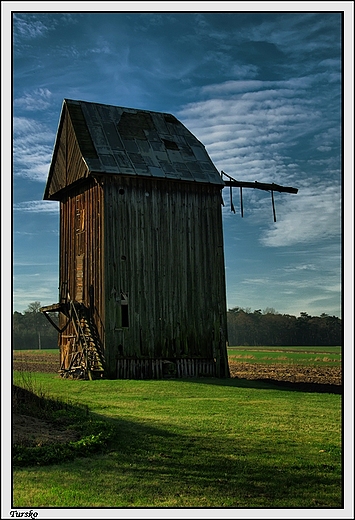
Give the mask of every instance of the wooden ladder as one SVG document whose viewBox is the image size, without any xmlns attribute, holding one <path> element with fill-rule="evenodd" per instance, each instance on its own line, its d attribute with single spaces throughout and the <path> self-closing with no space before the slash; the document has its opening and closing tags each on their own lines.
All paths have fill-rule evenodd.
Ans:
<svg viewBox="0 0 355 520">
<path fill-rule="evenodd" d="M 62 375 L 66 377 L 73 376 L 91 379 L 98 376 L 101 377 L 104 371 L 104 360 L 103 351 L 97 330 L 88 310 L 84 304 L 69 300 L 69 314 L 75 333 L 72 347 L 74 351 L 67 369 L 61 368 Z"/>
</svg>

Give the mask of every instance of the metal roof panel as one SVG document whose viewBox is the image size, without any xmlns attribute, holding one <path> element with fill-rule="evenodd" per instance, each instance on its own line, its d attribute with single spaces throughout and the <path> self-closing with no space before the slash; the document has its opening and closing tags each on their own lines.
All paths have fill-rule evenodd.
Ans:
<svg viewBox="0 0 355 520">
<path fill-rule="evenodd" d="M 207 152 L 202 144 L 176 117 L 170 114 L 99 104 L 82 101 L 64 100 L 69 105 L 80 105 L 85 122 L 99 160 L 83 156 L 89 169 L 98 173 L 132 174 L 171 179 L 178 179 L 224 185 L 220 175 L 209 157 Z"/>
</svg>

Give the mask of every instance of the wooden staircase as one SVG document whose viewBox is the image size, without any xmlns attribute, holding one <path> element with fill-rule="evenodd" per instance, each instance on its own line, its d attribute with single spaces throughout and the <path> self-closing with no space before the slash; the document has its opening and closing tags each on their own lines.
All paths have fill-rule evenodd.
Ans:
<svg viewBox="0 0 355 520">
<path fill-rule="evenodd" d="M 63 358 L 59 372 L 64 377 L 82 378 L 91 380 L 103 377 L 105 364 L 103 350 L 96 326 L 91 316 L 90 311 L 84 304 L 68 299 L 65 303 L 57 304 L 47 307 L 43 307 L 41 310 L 60 334 L 71 322 L 74 333 L 66 337 L 69 339 L 69 346 Z M 49 312 L 61 312 L 69 319 L 64 329 L 59 330 L 53 321 L 48 315 Z"/>
<path fill-rule="evenodd" d="M 88 310 L 84 304 L 71 301 L 69 301 L 69 317 L 72 323 L 75 332 L 75 336 L 72 340 L 72 346 L 69 353 L 69 365 L 64 358 L 60 371 L 63 377 L 71 377 L 91 379 L 102 377 L 104 372 L 104 357 L 96 327 L 92 319 Z"/>
</svg>

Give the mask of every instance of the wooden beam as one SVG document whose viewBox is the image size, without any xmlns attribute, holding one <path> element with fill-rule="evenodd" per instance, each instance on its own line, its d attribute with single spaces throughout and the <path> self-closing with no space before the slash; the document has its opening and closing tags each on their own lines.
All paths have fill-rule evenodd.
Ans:
<svg viewBox="0 0 355 520">
<path fill-rule="evenodd" d="M 298 189 L 291 187 L 282 186 L 274 183 L 261 183 L 256 181 L 254 182 L 238 181 L 232 180 L 234 181 L 224 181 L 226 187 L 232 187 L 249 188 L 258 189 L 266 191 L 273 191 L 291 193 L 296 194 L 298 193 Z"/>
<path fill-rule="evenodd" d="M 258 189 L 266 191 L 272 191 L 291 193 L 296 194 L 298 193 L 298 189 L 291 187 L 287 187 L 283 186 L 273 183 L 261 183 L 257 181 L 253 182 L 243 181 L 238 181 L 223 171 L 221 171 L 222 179 L 224 174 L 224 176 L 228 177 L 229 181 L 224 181 L 225 186 L 230 188 L 235 187 L 244 188 L 242 187 L 249 188 Z"/>
</svg>

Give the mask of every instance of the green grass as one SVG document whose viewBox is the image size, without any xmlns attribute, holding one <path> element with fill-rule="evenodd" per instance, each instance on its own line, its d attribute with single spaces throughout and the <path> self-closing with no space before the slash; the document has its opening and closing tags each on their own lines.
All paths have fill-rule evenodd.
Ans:
<svg viewBox="0 0 355 520">
<path fill-rule="evenodd" d="M 228 347 L 228 356 L 230 361 L 238 362 L 270 364 L 278 363 L 289 364 L 297 364 L 315 366 L 340 366 L 341 362 L 341 347 L 325 347 L 321 346 L 313 347 L 274 347 L 260 346 L 256 347 L 244 346 L 233 347 Z"/>
<path fill-rule="evenodd" d="M 143 381 L 121 380 L 80 381 L 61 379 L 54 374 L 35 374 L 36 384 L 54 399 L 70 400 L 89 407 L 90 411 L 111 423 L 116 432 L 108 453 L 92 455 L 45 467 L 13 468 L 13 507 L 240 507 L 244 508 L 261 507 L 341 507 L 341 396 L 330 394 L 306 393 L 279 389 L 270 384 L 236 379 L 225 380 L 211 379 Z M 15 372 L 14 383 L 22 378 Z"/>
</svg>

